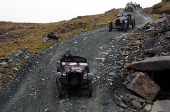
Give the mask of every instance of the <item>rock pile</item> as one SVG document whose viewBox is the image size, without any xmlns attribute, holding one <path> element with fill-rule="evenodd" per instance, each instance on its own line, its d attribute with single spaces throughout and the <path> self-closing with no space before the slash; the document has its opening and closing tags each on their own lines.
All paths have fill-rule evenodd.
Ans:
<svg viewBox="0 0 170 112">
<path fill-rule="evenodd" d="M 12 78 L 13 80 L 14 75 L 23 65 L 29 58 L 31 56 L 32 56 L 33 53 L 29 52 L 27 52 L 27 48 L 23 47 L 22 47 L 18 53 L 12 53 L 4 57 L 0 58 L 0 88 L 1 88 L 7 84 Z"/>
<path fill-rule="evenodd" d="M 139 104 L 143 106 L 142 107 L 138 105 L 136 108 L 151 111 L 166 111 L 163 109 L 163 110 L 158 109 L 158 110 L 153 106 L 153 109 L 151 109 L 152 105 L 155 100 L 162 100 L 169 99 L 170 97 L 166 95 L 170 93 L 170 88 L 167 86 L 170 84 L 168 79 L 170 70 L 169 64 L 170 56 L 170 16 L 168 16 L 156 20 L 152 23 L 148 23 L 143 26 L 141 26 L 131 35 L 125 39 L 123 41 L 125 45 L 121 48 L 120 49 L 122 53 L 122 57 L 124 57 L 124 62 L 126 66 L 124 66 L 126 79 L 124 82 L 128 89 L 135 92 L 136 93 L 141 97 L 144 102 L 142 105 L 141 102 L 134 103 L 134 102 L 130 104 L 135 105 Z M 159 105 L 163 108 L 165 107 L 165 105 Z M 170 110 L 167 106 L 165 110 Z M 164 98 L 160 97 L 164 96 Z"/>
</svg>

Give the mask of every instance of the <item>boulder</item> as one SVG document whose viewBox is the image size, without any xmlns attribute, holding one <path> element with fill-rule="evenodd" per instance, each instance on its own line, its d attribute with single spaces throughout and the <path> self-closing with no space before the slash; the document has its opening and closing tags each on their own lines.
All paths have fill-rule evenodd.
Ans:
<svg viewBox="0 0 170 112">
<path fill-rule="evenodd" d="M 49 42 L 51 40 L 47 37 L 43 37 L 39 42 Z"/>
<path fill-rule="evenodd" d="M 59 39 L 59 36 L 53 32 L 50 33 L 46 36 L 51 39 Z"/>
<path fill-rule="evenodd" d="M 158 101 L 154 102 L 153 106 L 152 107 L 151 112 L 169 112 L 170 110 L 170 100 L 161 100 L 163 101 Z"/>
<path fill-rule="evenodd" d="M 127 68 L 130 69 L 142 71 L 148 71 L 163 70 L 170 69 L 170 56 L 162 56 L 160 57 L 155 57 L 146 59 L 142 61 L 136 62 L 131 63 Z"/>
<path fill-rule="evenodd" d="M 128 89 L 129 89 L 137 93 L 146 99 L 152 101 L 158 93 L 160 90 L 160 88 L 148 75 L 141 72 L 139 72 L 136 77 L 135 77 L 131 83 L 131 84 L 128 85 Z"/>
<path fill-rule="evenodd" d="M 156 46 L 156 47 L 149 49 L 145 51 L 145 55 L 152 56 L 156 56 L 154 55 L 159 54 L 164 51 L 164 50 L 163 46 Z"/>
<path fill-rule="evenodd" d="M 153 22 L 156 24 L 164 22 L 166 19 L 167 21 L 167 17 L 165 17 L 157 19 Z"/>
</svg>

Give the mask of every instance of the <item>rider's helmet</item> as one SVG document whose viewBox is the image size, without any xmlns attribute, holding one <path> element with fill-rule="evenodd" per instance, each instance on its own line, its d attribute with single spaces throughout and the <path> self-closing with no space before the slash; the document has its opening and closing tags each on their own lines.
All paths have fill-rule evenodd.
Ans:
<svg viewBox="0 0 170 112">
<path fill-rule="evenodd" d="M 69 53 L 70 55 L 70 50 L 68 49 L 66 49 L 65 53 Z"/>
<path fill-rule="evenodd" d="M 120 11 L 120 15 L 121 13 L 123 17 L 123 11 Z"/>
<path fill-rule="evenodd" d="M 122 12 L 124 11 L 120 11 L 120 14 L 124 13 Z"/>
</svg>

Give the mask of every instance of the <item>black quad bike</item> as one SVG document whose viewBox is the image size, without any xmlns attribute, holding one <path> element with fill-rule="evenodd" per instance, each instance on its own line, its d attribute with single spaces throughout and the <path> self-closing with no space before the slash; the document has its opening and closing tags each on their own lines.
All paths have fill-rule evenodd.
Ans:
<svg viewBox="0 0 170 112">
<path fill-rule="evenodd" d="M 62 94 L 63 90 L 70 90 L 75 89 L 73 90 L 80 89 L 86 89 L 88 92 L 88 96 L 91 97 L 92 95 L 92 86 L 93 74 L 91 73 L 89 73 L 89 64 L 86 59 L 87 58 L 77 56 L 73 56 L 74 58 L 74 62 L 64 62 L 60 63 L 58 60 L 57 65 L 57 75 L 56 82 L 58 86 L 58 90 L 59 94 L 58 97 L 60 98 L 64 95 Z"/>
<path fill-rule="evenodd" d="M 131 25 L 133 29 L 135 26 L 135 18 L 131 16 L 133 15 L 129 14 L 125 15 L 119 14 L 118 13 L 117 19 L 115 21 L 111 22 L 110 20 L 109 25 L 108 31 L 111 32 L 113 28 L 114 29 L 124 29 L 125 31 L 126 32 L 128 31 L 126 30 L 130 27 L 128 26 Z"/>
</svg>

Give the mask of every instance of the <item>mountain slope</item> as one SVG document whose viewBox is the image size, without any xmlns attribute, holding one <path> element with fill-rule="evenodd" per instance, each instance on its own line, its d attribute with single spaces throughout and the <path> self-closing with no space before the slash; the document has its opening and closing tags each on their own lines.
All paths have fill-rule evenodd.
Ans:
<svg viewBox="0 0 170 112">
<path fill-rule="evenodd" d="M 14 52 L 16 52 L 20 49 L 18 48 L 25 47 L 29 49 L 27 50 L 32 52 L 42 50 L 46 48 L 51 45 L 63 40 L 69 37 L 75 33 L 77 33 L 89 30 L 90 29 L 96 28 L 100 27 L 104 25 L 107 25 L 108 21 L 115 19 L 115 17 L 114 15 L 118 13 L 118 9 L 112 9 L 102 14 L 85 16 L 78 16 L 78 17 L 68 21 L 64 21 L 53 23 L 40 24 L 28 23 L 20 23 L 4 22 L 0 22 L 0 57 L 2 57 L 8 54 Z M 48 34 L 51 32 L 53 32 L 59 35 L 60 36 L 60 40 L 48 42 L 48 43 L 41 42 L 37 42 L 40 40 Z"/>
<path fill-rule="evenodd" d="M 157 18 L 165 15 L 169 15 L 170 13 L 170 0 L 161 0 L 163 1 L 159 3 L 154 5 L 154 6 L 146 8 L 144 10 L 146 13 L 151 14 Z"/>
</svg>

